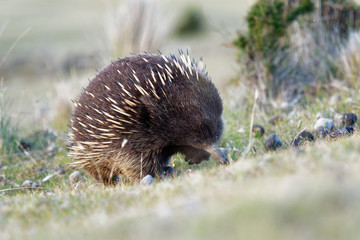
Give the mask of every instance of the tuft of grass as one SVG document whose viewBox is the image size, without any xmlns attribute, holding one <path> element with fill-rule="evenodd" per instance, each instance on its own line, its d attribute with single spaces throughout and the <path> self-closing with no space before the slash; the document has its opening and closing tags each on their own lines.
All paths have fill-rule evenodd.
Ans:
<svg viewBox="0 0 360 240">
<path fill-rule="evenodd" d="M 19 152 L 19 139 L 16 127 L 13 123 L 9 111 L 10 106 L 8 100 L 5 95 L 6 89 L 2 87 L 0 89 L 0 146 L 0 150 L 2 159 L 1 159 L 0 163 L 4 161 L 11 161 L 12 155 L 13 155 Z"/>
<path fill-rule="evenodd" d="M 171 22 L 164 14 L 155 1 L 139 0 L 127 0 L 125 1 L 121 1 L 119 5 L 115 7 L 113 12 L 109 12 L 104 23 L 106 37 L 107 35 L 106 43 L 111 59 L 121 58 L 127 56 L 131 53 L 151 52 L 155 52 L 161 49 L 162 45 L 168 36 Z"/>
</svg>

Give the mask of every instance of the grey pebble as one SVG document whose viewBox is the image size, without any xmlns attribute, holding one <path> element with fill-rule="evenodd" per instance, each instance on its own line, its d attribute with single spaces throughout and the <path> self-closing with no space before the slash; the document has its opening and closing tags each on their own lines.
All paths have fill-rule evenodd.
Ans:
<svg viewBox="0 0 360 240">
<path fill-rule="evenodd" d="M 283 146 L 282 142 L 279 137 L 275 134 L 271 134 L 265 141 L 265 149 L 269 151 L 273 151 L 278 149 L 279 148 Z"/>
<path fill-rule="evenodd" d="M 253 124 L 252 131 L 252 132 L 255 137 L 259 137 L 259 138 L 263 136 L 265 132 L 265 131 L 264 127 L 258 124 L 254 125 Z"/>
<path fill-rule="evenodd" d="M 292 146 L 294 147 L 298 147 L 305 143 L 306 142 L 313 142 L 315 139 L 312 133 L 308 131 L 304 130 L 298 134 L 292 142 Z"/>
<path fill-rule="evenodd" d="M 39 187 L 39 184 L 37 182 L 30 180 L 26 180 L 22 183 L 22 187 L 29 188 L 34 188 Z"/>
<path fill-rule="evenodd" d="M 175 172 L 173 167 L 169 166 L 165 166 L 163 169 L 163 172 L 162 177 L 174 177 L 176 176 L 176 172 Z"/>
<path fill-rule="evenodd" d="M 357 116 L 353 113 L 347 113 L 343 114 L 341 119 L 342 121 L 343 126 L 345 127 L 350 126 L 354 126 L 354 125 L 357 121 Z"/>
<path fill-rule="evenodd" d="M 59 167 L 56 172 L 56 174 L 65 174 L 65 168 L 63 167 Z"/>
<path fill-rule="evenodd" d="M 154 182 L 154 178 L 150 175 L 146 175 L 140 182 L 141 185 L 150 185 Z"/>
<path fill-rule="evenodd" d="M 329 134 L 332 130 L 334 127 L 334 122 L 332 119 L 322 118 L 321 118 L 316 121 L 314 128 L 317 132 L 323 130 L 325 134 Z"/>
<path fill-rule="evenodd" d="M 224 153 L 225 156 L 229 154 L 229 150 L 230 149 L 221 147 L 219 148 L 223 155 Z"/>
<path fill-rule="evenodd" d="M 71 185 L 76 183 L 80 181 L 82 179 L 82 175 L 81 172 L 77 171 L 75 171 L 69 175 L 69 180 Z"/>
<path fill-rule="evenodd" d="M 330 137 L 333 138 L 340 138 L 345 136 L 349 136 L 352 135 L 353 131 L 354 131 L 353 127 L 348 126 L 344 128 L 340 128 L 335 131 L 331 133 L 330 132 Z"/>
</svg>

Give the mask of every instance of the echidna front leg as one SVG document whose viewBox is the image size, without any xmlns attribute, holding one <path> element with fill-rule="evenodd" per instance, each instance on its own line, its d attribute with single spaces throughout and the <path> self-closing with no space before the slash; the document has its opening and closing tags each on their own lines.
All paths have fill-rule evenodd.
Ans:
<svg viewBox="0 0 360 240">
<path fill-rule="evenodd" d="M 194 148 L 190 146 L 186 146 L 180 146 L 179 148 L 179 152 L 185 155 L 185 161 L 189 163 L 190 165 L 194 164 L 198 164 L 202 162 L 203 161 L 208 161 L 210 157 L 210 153 L 207 152 L 201 149 Z"/>
</svg>

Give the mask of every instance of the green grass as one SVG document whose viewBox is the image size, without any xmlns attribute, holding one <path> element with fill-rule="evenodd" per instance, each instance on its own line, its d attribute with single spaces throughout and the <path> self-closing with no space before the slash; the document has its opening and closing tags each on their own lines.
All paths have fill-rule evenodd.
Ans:
<svg viewBox="0 0 360 240">
<path fill-rule="evenodd" d="M 303 128 L 312 129 L 316 114 L 320 112 L 327 117 L 333 117 L 334 112 L 358 111 L 358 100 L 353 96 L 354 104 L 346 104 L 346 98 L 336 106 L 330 106 L 325 97 L 310 101 L 306 96 L 299 105 L 291 110 L 292 114 L 273 109 L 266 113 L 255 108 L 254 122 L 262 124 L 266 129 L 266 136 L 273 132 L 277 133 L 284 142 L 284 149 L 273 153 L 264 152 L 263 144 L 265 138 L 255 139 L 253 146 L 257 151 L 251 151 L 245 159 L 242 154 L 248 145 L 250 117 L 243 117 L 251 114 L 251 100 L 238 109 L 227 97 L 224 102 L 227 126 L 221 145 L 231 150 L 230 157 L 234 160 L 230 166 L 219 166 L 213 160 L 196 166 L 188 166 L 179 155 L 173 158 L 173 163 L 178 173 L 178 177 L 156 182 L 151 186 L 124 184 L 107 188 L 97 186 L 92 178 L 86 175 L 83 181 L 75 188 L 69 185 L 68 175 L 73 171 L 67 168 L 64 175 L 57 175 L 37 189 L 12 189 L 27 179 L 39 181 L 70 161 L 63 141 L 58 140 L 58 153 L 54 156 L 39 156 L 32 158 L 22 155 L 0 169 L 0 174 L 5 174 L 9 182 L 0 189 L 0 239 L 61 239 L 65 238 L 108 239 L 137 239 L 141 238 L 154 239 L 166 237 L 172 239 L 217 239 L 225 237 L 232 239 L 358 239 L 360 232 L 357 225 L 360 219 L 360 196 L 358 192 L 360 165 L 358 158 L 360 154 L 360 137 L 357 131 L 353 136 L 335 141 L 319 140 L 297 151 L 289 147 L 290 140 Z M 285 120 L 274 126 L 268 123 L 266 119 L 275 114 L 283 114 Z M 245 128 L 244 132 L 237 132 L 241 128 Z"/>
</svg>

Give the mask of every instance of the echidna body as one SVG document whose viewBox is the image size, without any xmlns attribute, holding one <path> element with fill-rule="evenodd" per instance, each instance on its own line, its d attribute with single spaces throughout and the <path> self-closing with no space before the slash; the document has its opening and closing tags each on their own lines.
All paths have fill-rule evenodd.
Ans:
<svg viewBox="0 0 360 240">
<path fill-rule="evenodd" d="M 219 149 L 218 144 L 223 131 L 222 110 L 222 102 L 218 92 L 203 68 L 199 67 L 189 56 L 183 54 L 178 58 L 172 55 L 168 57 L 163 55 L 142 54 L 128 57 L 115 61 L 101 71 L 96 76 L 83 91 L 78 101 L 74 102 L 75 108 L 72 119 L 70 138 L 70 154 L 75 161 L 70 165 L 74 167 L 82 167 L 99 181 L 109 185 L 113 176 L 120 174 L 133 181 L 137 181 L 146 175 L 159 176 L 168 164 L 171 156 L 178 152 L 182 153 L 186 156 L 185 160 L 191 164 L 207 160 L 211 155 L 222 164 L 229 162 Z"/>
</svg>

